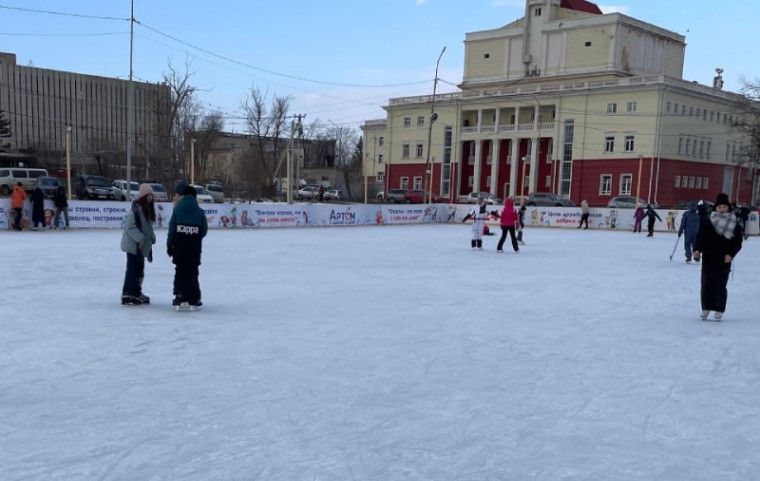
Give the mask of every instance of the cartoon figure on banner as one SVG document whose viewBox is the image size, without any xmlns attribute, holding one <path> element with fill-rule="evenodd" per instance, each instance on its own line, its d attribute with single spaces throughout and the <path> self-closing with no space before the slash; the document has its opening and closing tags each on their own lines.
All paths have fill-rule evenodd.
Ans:
<svg viewBox="0 0 760 481">
<path fill-rule="evenodd" d="M 456 207 L 452 206 L 449 206 L 448 209 L 447 222 L 450 222 L 455 221 L 457 211 Z"/>
<path fill-rule="evenodd" d="M 248 212 L 247 210 L 243 210 L 241 217 L 241 226 L 244 227 L 254 227 L 254 223 L 249 217 Z"/>
<path fill-rule="evenodd" d="M 44 227 L 51 228 L 53 224 L 54 210 L 50 209 L 46 209 L 43 211 L 44 215 Z"/>
<path fill-rule="evenodd" d="M 379 208 L 378 211 L 376 213 L 376 224 L 380 225 L 385 223 L 384 222 L 382 212 Z"/>
<path fill-rule="evenodd" d="M 222 215 L 218 224 L 218 228 L 219 227 L 227 228 L 230 227 L 230 220 L 226 215 Z"/>
<path fill-rule="evenodd" d="M 534 225 L 538 225 L 538 213 L 537 209 L 533 209 L 531 212 L 531 224 Z"/>
<path fill-rule="evenodd" d="M 434 222 L 436 216 L 437 210 L 431 209 L 430 207 L 426 207 L 423 212 L 422 222 Z"/>
<path fill-rule="evenodd" d="M 237 212 L 236 207 L 233 207 L 231 211 L 231 227 L 233 227 L 233 228 L 237 227 Z"/>
<path fill-rule="evenodd" d="M 604 217 L 604 226 L 609 228 L 614 229 L 616 228 L 617 212 L 615 209 L 611 209 L 609 215 Z"/>
</svg>

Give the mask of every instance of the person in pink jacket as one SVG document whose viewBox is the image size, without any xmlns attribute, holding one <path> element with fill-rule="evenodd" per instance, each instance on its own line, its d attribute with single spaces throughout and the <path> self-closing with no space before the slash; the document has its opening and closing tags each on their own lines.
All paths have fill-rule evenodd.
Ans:
<svg viewBox="0 0 760 481">
<path fill-rule="evenodd" d="M 516 253 L 519 251 L 518 243 L 516 237 L 516 229 L 519 225 L 518 215 L 514 208 L 512 199 L 508 198 L 504 200 L 504 208 L 500 216 L 500 221 L 502 232 L 500 239 L 497 246 L 497 253 L 502 253 L 502 250 L 508 231 L 510 235 L 513 248 Z"/>
</svg>

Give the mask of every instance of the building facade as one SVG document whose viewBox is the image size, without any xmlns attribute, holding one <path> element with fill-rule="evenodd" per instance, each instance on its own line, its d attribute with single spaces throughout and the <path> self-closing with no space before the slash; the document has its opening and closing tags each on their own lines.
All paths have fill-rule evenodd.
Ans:
<svg viewBox="0 0 760 481">
<path fill-rule="evenodd" d="M 428 147 L 431 156 L 430 183 L 433 192 L 453 201 L 473 191 L 486 191 L 502 197 L 549 191 L 578 202 L 585 199 L 592 205 L 603 206 L 616 195 L 637 195 L 647 201 L 670 207 L 680 200 L 711 198 L 723 191 L 740 203 L 755 201 L 757 188 L 756 173 L 744 156 L 747 139 L 733 127 L 742 115 L 745 97 L 722 90 L 720 75 L 711 87 L 682 79 L 686 44 L 683 36 L 619 13 L 603 14 L 595 4 L 581 0 L 526 0 L 525 16 L 501 28 L 465 34 L 464 76 L 459 92 L 435 96 L 436 121 L 430 126 L 431 96 L 389 99 L 387 119 L 365 122 L 365 174 L 379 180 L 377 165 L 383 164 L 383 188 L 417 188 L 423 185 Z"/>
<path fill-rule="evenodd" d="M 70 148 L 74 167 L 82 173 L 118 176 L 124 173 L 126 167 L 128 99 L 129 81 L 18 65 L 14 54 L 0 52 L 0 108 L 10 122 L 11 138 L 3 139 L 6 143 L 4 151 L 29 155 L 38 166 L 54 170 L 65 167 L 66 133 L 70 126 Z M 134 81 L 134 121 L 133 160 L 136 177 L 154 177 L 156 173 L 151 173 L 151 164 L 158 166 L 166 155 L 170 141 L 169 119 L 171 96 L 168 85 Z"/>
</svg>

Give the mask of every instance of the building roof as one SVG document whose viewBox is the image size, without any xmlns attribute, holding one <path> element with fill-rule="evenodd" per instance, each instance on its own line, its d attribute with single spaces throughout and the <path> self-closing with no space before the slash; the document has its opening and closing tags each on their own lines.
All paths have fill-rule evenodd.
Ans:
<svg viewBox="0 0 760 481">
<path fill-rule="evenodd" d="M 603 13 L 599 7 L 594 3 L 584 0 L 561 0 L 560 7 L 573 10 L 584 12 L 592 14 L 602 15 Z"/>
</svg>

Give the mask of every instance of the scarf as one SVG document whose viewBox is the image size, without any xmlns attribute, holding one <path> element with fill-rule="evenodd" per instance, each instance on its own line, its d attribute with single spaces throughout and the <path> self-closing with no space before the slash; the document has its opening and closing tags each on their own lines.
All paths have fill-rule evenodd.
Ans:
<svg viewBox="0 0 760 481">
<path fill-rule="evenodd" d="M 716 212 L 710 213 L 710 220 L 718 235 L 722 236 L 729 240 L 733 238 L 737 222 L 735 215 L 731 212 L 724 214 L 720 214 Z"/>
</svg>

